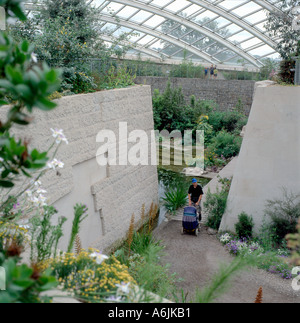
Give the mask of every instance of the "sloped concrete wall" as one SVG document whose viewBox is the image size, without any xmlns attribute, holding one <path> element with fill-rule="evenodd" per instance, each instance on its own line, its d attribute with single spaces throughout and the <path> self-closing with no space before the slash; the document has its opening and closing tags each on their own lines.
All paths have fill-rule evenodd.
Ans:
<svg viewBox="0 0 300 323">
<path fill-rule="evenodd" d="M 227 207 L 220 226 L 220 231 L 227 230 L 234 231 L 234 225 L 238 220 L 238 215 L 243 211 L 252 216 L 255 224 L 254 231 L 258 231 L 262 223 L 266 200 L 282 197 L 282 188 L 285 187 L 288 191 L 300 194 L 300 87 L 272 85 L 270 83 L 258 82 L 256 86 L 253 103 L 240 153 L 238 158 L 228 199 Z"/>
<path fill-rule="evenodd" d="M 95 247 L 103 251 L 124 238 L 128 230 L 132 214 L 135 213 L 136 223 L 139 219 L 141 207 L 145 203 L 146 212 L 150 208 L 151 202 L 158 204 L 158 180 L 156 166 L 99 166 L 96 160 L 97 151 L 103 143 L 96 143 L 96 137 L 98 132 L 105 129 L 113 131 L 119 142 L 119 122 L 128 122 L 128 132 L 135 130 L 144 130 L 150 139 L 150 132 L 154 129 L 151 91 L 150 86 L 135 86 L 133 87 L 64 97 L 57 100 L 58 107 L 50 112 L 35 111 L 34 115 L 35 119 L 31 125 L 25 128 L 15 129 L 16 135 L 21 138 L 25 137 L 31 140 L 30 146 L 45 151 L 53 140 L 50 128 L 62 129 L 69 142 L 68 146 L 63 143 L 56 158 L 66 163 L 59 175 L 50 170 L 42 179 L 42 186 L 46 189 L 49 202 L 55 206 L 59 212 L 58 216 L 64 215 L 68 219 L 64 226 L 64 236 L 59 247 L 65 251 L 69 239 L 73 218 L 73 206 L 77 203 L 87 204 L 89 217 L 82 223 L 80 236 L 84 248 Z M 5 111 L 2 110 L 0 117 L 4 118 Z"/>
</svg>

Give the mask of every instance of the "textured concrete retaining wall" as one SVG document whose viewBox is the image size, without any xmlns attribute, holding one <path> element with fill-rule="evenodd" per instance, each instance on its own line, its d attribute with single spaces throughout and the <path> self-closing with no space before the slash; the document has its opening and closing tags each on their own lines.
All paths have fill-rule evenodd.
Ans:
<svg viewBox="0 0 300 323">
<path fill-rule="evenodd" d="M 187 101 L 189 102 L 190 96 L 194 95 L 198 99 L 215 100 L 219 106 L 221 110 L 228 110 L 232 109 L 236 106 L 240 99 L 244 107 L 244 111 L 249 114 L 251 107 L 253 96 L 255 81 L 239 80 L 207 80 L 195 78 L 170 78 L 170 80 L 172 87 L 181 87 Z M 152 94 L 155 89 L 159 89 L 160 93 L 164 91 L 167 85 L 169 79 L 165 77 L 146 77 L 140 76 L 135 79 L 135 84 L 144 84 L 151 85 L 152 89 Z"/>
<path fill-rule="evenodd" d="M 41 150 L 47 149 L 52 141 L 50 128 L 62 129 L 69 141 L 68 145 L 62 144 L 57 157 L 65 163 L 65 167 L 60 171 L 60 177 L 53 171 L 47 173 L 42 179 L 43 188 L 47 190 L 47 196 L 59 211 L 59 215 L 69 218 L 65 225 L 65 235 L 60 247 L 65 251 L 68 241 L 73 219 L 73 206 L 77 203 L 84 203 L 89 207 L 88 218 L 83 222 L 80 235 L 84 247 L 94 246 L 104 251 L 126 236 L 132 214 L 135 213 L 135 218 L 138 222 L 142 205 L 145 202 L 146 211 L 150 209 L 151 202 L 158 203 L 158 185 L 157 170 L 155 166 L 99 166 L 96 160 L 96 153 L 102 144 L 96 142 L 96 136 L 99 131 L 105 129 L 114 130 L 118 141 L 119 127 L 119 122 L 128 122 L 128 132 L 137 129 L 146 131 L 150 139 L 150 132 L 153 128 L 153 117 L 151 91 L 149 86 L 135 86 L 127 89 L 121 89 L 64 97 L 58 100 L 58 107 L 50 112 L 36 111 L 34 122 L 28 127 L 15 131 L 17 135 L 24 137 L 24 129 L 26 129 L 26 138 L 31 139 L 31 147 L 35 147 Z M 2 110 L 2 118 L 5 111 Z"/>
<path fill-rule="evenodd" d="M 228 229 L 234 231 L 234 225 L 238 220 L 238 215 L 243 211 L 252 216 L 255 224 L 254 230 L 258 232 L 262 223 L 266 201 L 269 199 L 282 198 L 282 187 L 285 187 L 288 191 L 296 194 L 300 194 L 300 174 L 299 170 L 300 160 L 300 87 L 294 87 L 274 85 L 267 86 L 268 84 L 263 82 L 259 82 L 255 91 L 254 100 L 248 122 L 240 153 L 238 158 L 228 199 L 227 208 L 223 217 L 220 228 L 221 232 Z"/>
</svg>

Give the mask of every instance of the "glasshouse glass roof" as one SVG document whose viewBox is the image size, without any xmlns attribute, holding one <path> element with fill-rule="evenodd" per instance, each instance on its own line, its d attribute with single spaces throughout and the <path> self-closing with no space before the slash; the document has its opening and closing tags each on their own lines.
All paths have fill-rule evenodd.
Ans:
<svg viewBox="0 0 300 323">
<path fill-rule="evenodd" d="M 276 44 L 278 37 L 269 37 L 264 27 L 267 20 L 268 11 L 278 11 L 278 0 L 112 0 L 86 0 L 92 5 L 99 9 L 99 15 L 104 33 L 103 40 L 108 43 L 112 43 L 122 33 L 126 32 L 129 36 L 126 44 L 132 46 L 128 53 L 128 57 L 144 57 L 167 61 L 177 61 L 185 58 L 195 62 L 211 64 L 222 64 L 230 66 L 244 65 L 258 68 L 263 65 L 262 59 L 266 57 L 274 58 L 278 57 L 276 50 Z M 30 12 L 39 1 L 28 2 L 27 7 Z"/>
</svg>

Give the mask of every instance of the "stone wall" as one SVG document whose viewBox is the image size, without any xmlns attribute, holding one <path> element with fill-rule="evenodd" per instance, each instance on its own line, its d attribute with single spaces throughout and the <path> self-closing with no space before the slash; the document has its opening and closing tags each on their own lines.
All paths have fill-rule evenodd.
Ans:
<svg viewBox="0 0 300 323">
<path fill-rule="evenodd" d="M 153 128 L 153 117 L 151 91 L 149 86 L 135 86 L 130 88 L 98 92 L 64 97 L 57 100 L 58 107 L 50 112 L 35 111 L 35 120 L 31 125 L 25 128 L 16 128 L 15 132 L 18 137 L 24 137 L 24 129 L 26 138 L 31 140 L 30 146 L 44 151 L 53 140 L 50 128 L 62 129 L 69 142 L 68 146 L 63 143 L 56 157 L 66 163 L 59 175 L 54 171 L 49 171 L 42 179 L 43 188 L 47 190 L 48 201 L 55 206 L 59 212 L 58 216 L 63 215 L 68 219 L 64 226 L 66 231 L 59 248 L 66 249 L 73 220 L 73 206 L 77 203 L 84 203 L 89 208 L 88 217 L 82 224 L 80 236 L 84 248 L 92 246 L 103 250 L 107 249 L 125 237 L 129 226 L 131 217 L 134 212 L 137 223 L 140 216 L 140 212 L 143 202 L 148 211 L 152 202 L 158 203 L 158 185 L 157 170 L 155 166 L 99 166 L 96 160 L 96 153 L 102 144 L 95 141 L 99 130 L 112 129 L 119 141 L 119 122 L 128 122 L 128 132 L 137 129 L 145 130 L 150 139 L 150 133 Z M 2 110 L 0 117 L 4 117 L 5 110 Z"/>
<path fill-rule="evenodd" d="M 170 78 L 170 80 L 172 87 L 181 87 L 187 101 L 190 101 L 190 96 L 194 95 L 198 99 L 215 100 L 219 106 L 221 110 L 228 110 L 232 109 L 236 106 L 240 99 L 244 107 L 244 111 L 249 114 L 251 107 L 253 96 L 255 81 L 239 80 L 207 80 L 195 78 Z M 156 77 L 140 76 L 135 79 L 135 84 L 144 84 L 151 85 L 152 93 L 156 88 L 162 93 L 165 89 L 169 79 L 166 77 Z"/>
<path fill-rule="evenodd" d="M 263 222 L 266 200 L 282 199 L 284 195 L 282 189 L 284 188 L 289 192 L 300 194 L 300 175 L 299 171 L 300 157 L 300 86 L 283 86 L 275 85 L 265 82 L 258 82 L 255 90 L 254 99 L 239 156 L 236 165 L 228 198 L 226 210 L 221 223 L 220 231 L 230 230 L 234 232 L 234 226 L 238 221 L 238 216 L 242 211 L 253 217 L 255 225 L 254 230 L 258 232 Z"/>
</svg>

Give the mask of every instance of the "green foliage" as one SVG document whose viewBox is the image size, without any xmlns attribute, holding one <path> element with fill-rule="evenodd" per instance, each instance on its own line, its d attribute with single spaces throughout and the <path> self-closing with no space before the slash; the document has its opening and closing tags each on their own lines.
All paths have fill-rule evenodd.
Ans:
<svg viewBox="0 0 300 323">
<path fill-rule="evenodd" d="M 30 259 L 32 263 L 39 263 L 50 258 L 51 257 L 55 257 L 56 255 L 58 243 L 60 239 L 63 235 L 62 226 L 68 220 L 64 217 L 60 217 L 56 226 L 52 224 L 53 219 L 52 218 L 58 211 L 52 206 L 44 206 L 44 212 L 35 216 L 30 219 L 30 223 L 32 227 L 30 231 L 31 237 L 30 246 L 31 244 L 31 254 Z"/>
<path fill-rule="evenodd" d="M 280 81 L 286 84 L 294 84 L 294 79 L 295 73 L 291 71 L 291 69 L 295 69 L 296 65 L 296 63 L 294 59 L 290 58 L 286 58 L 280 62 L 280 67 L 278 75 Z"/>
<path fill-rule="evenodd" d="M 278 10 L 269 12 L 267 21 L 265 27 L 271 37 L 278 37 L 279 39 L 277 43 L 276 51 L 278 51 L 283 59 L 287 59 L 298 51 L 299 54 L 300 50 L 300 30 L 293 29 L 293 21 L 298 15 L 292 14 L 292 10 L 298 6 L 299 6 L 299 0 L 281 0 L 277 5 Z"/>
<path fill-rule="evenodd" d="M 184 185 L 176 185 L 176 187 L 171 188 L 167 193 L 166 191 L 165 196 L 166 197 L 162 198 L 163 202 L 163 204 L 169 212 L 173 213 L 173 214 L 181 207 L 185 205 L 186 205 L 187 199 L 187 187 Z"/>
<path fill-rule="evenodd" d="M 113 65 L 111 65 L 107 73 L 101 78 L 100 77 L 100 82 L 98 81 L 100 89 L 104 89 L 123 88 L 129 86 L 135 85 L 134 80 L 136 78 L 136 74 L 131 71 L 127 66 L 122 66 L 117 68 Z"/>
<path fill-rule="evenodd" d="M 74 207 L 74 216 L 71 233 L 70 239 L 67 250 L 68 250 L 68 253 L 72 252 L 73 249 L 76 236 L 79 232 L 80 228 L 80 224 L 82 223 L 85 218 L 87 218 L 88 214 L 86 214 L 87 210 L 88 210 L 86 206 L 87 205 L 80 204 L 76 204 Z"/>
<path fill-rule="evenodd" d="M 39 60 L 47 62 L 51 66 L 60 67 L 63 71 L 62 78 L 61 91 L 68 91 L 72 93 L 93 92 L 97 87 L 94 79 L 90 74 L 90 66 L 93 58 L 101 59 L 101 64 L 113 55 L 122 56 L 128 47 L 124 43 L 128 37 L 126 33 L 122 33 L 114 42 L 109 49 L 101 39 L 101 34 L 106 32 L 101 30 L 102 22 L 98 18 L 98 12 L 96 8 L 84 0 L 45 0 L 39 12 L 33 12 L 33 16 L 28 19 L 26 23 L 20 23 L 12 26 L 10 31 L 15 39 L 27 39 L 33 42 L 35 46 L 35 51 Z M 103 84 L 99 84 L 97 88 L 104 89 L 107 85 Z M 124 75 L 121 75 L 122 80 L 113 82 L 124 83 Z M 101 76 L 106 77 L 106 72 L 102 71 Z"/>
<path fill-rule="evenodd" d="M 170 299 L 176 292 L 176 288 L 175 284 L 178 280 L 175 273 L 170 275 L 169 266 L 161 265 L 159 260 L 162 254 L 163 247 L 159 241 L 155 241 L 153 237 L 152 232 L 148 230 L 148 226 L 146 224 L 140 231 L 134 233 L 131 245 L 131 252 L 129 253 L 126 251 L 127 245 L 115 252 L 115 255 L 120 261 L 128 266 L 130 275 L 135 279 L 139 286 L 146 290 L 154 293 L 162 297 L 166 297 Z"/>
<path fill-rule="evenodd" d="M 293 265 L 299 266 L 300 264 L 300 219 L 298 220 L 297 229 L 297 233 L 293 234 L 289 234 L 286 236 L 287 242 L 287 247 L 290 248 L 291 252 L 290 261 Z"/>
<path fill-rule="evenodd" d="M 266 219 L 268 219 L 268 223 L 265 228 L 270 232 L 270 236 L 275 244 L 281 244 L 287 234 L 292 233 L 296 233 L 297 231 L 296 227 L 298 219 L 300 218 L 300 195 L 289 192 L 284 188 L 282 190 L 282 198 L 278 198 L 273 200 L 269 200 L 266 202 L 265 215 Z"/>
<path fill-rule="evenodd" d="M 211 141 L 209 148 L 213 151 L 219 156 L 223 156 L 225 158 L 229 158 L 235 156 L 239 153 L 242 141 L 242 138 L 229 133 L 225 130 L 221 130 Z"/>
<path fill-rule="evenodd" d="M 23 0 L 0 0 L 0 6 L 5 8 L 6 14 L 6 19 L 8 19 L 10 17 L 20 19 L 21 21 L 25 21 L 27 18 L 25 13 L 24 12 L 22 7 L 21 7 Z"/>
<path fill-rule="evenodd" d="M 49 302 L 51 298 L 44 296 L 40 296 L 40 293 L 51 289 L 56 287 L 58 284 L 55 277 L 51 276 L 51 269 L 46 270 L 42 275 L 37 268 L 31 268 L 24 264 L 20 265 L 17 264 L 16 259 L 10 258 L 4 260 L 4 256 L 0 253 L 0 261 L 1 265 L 4 269 L 6 274 L 6 290 L 0 292 L 0 303 L 34 303 Z"/>
<path fill-rule="evenodd" d="M 97 86 L 95 82 L 94 78 L 83 72 L 84 68 L 79 69 L 79 72 L 77 71 L 78 69 L 74 67 L 65 67 L 63 70 L 61 87 L 61 91 L 72 94 L 93 92 L 96 88 Z"/>
<path fill-rule="evenodd" d="M 248 216 L 245 212 L 243 212 L 239 215 L 238 216 L 238 221 L 235 225 L 235 229 L 237 234 L 239 238 L 252 238 L 252 232 L 254 224 L 253 221 L 252 217 Z"/>
<path fill-rule="evenodd" d="M 210 189 L 208 189 L 208 191 L 206 195 L 206 199 L 204 203 L 204 207 L 206 211 L 208 214 L 206 225 L 211 228 L 218 230 L 221 223 L 222 217 L 225 211 L 226 207 L 230 184 L 224 181 L 224 179 L 222 180 L 218 180 L 222 183 L 221 190 L 218 186 L 216 193 L 211 193 Z"/>
<path fill-rule="evenodd" d="M 170 71 L 169 76 L 172 77 L 191 78 L 204 78 L 204 67 L 200 65 L 196 66 L 193 62 L 185 60 L 183 60 L 183 62 L 179 65 L 173 65 Z"/>
<path fill-rule="evenodd" d="M 114 256 L 108 257 L 102 254 L 98 250 L 92 249 L 86 250 L 81 250 L 79 254 L 66 253 L 55 259 L 51 259 L 43 265 L 50 267 L 54 276 L 58 279 L 61 288 L 70 293 L 83 302 L 94 303 L 102 303 L 106 301 L 110 301 L 109 297 L 112 297 L 111 301 L 116 300 L 114 301 L 125 302 L 127 299 L 120 296 L 126 296 L 122 293 L 118 292 L 118 286 L 125 285 L 130 283 L 135 284 L 134 280 L 130 275 L 127 267 L 119 262 Z"/>
<path fill-rule="evenodd" d="M 213 111 L 215 112 L 208 113 L 209 119 L 209 124 L 213 126 L 214 131 L 217 132 L 221 131 L 223 129 L 227 131 L 228 132 L 238 134 L 247 121 L 247 119 L 245 115 L 236 109 L 232 111 Z"/>
<path fill-rule="evenodd" d="M 254 257 L 247 257 L 243 258 L 241 257 L 237 257 L 228 265 L 222 264 L 216 274 L 214 274 L 209 284 L 201 290 L 197 289 L 196 294 L 194 300 L 195 303 L 210 303 L 217 299 L 221 295 L 226 291 L 229 286 L 229 283 L 235 274 L 239 272 L 244 269 L 254 265 L 256 261 Z"/>
<path fill-rule="evenodd" d="M 176 89 L 176 88 L 173 89 L 170 82 L 168 82 L 166 89 L 163 94 L 160 94 L 159 91 L 155 91 L 153 97 L 153 108 L 154 112 L 155 128 L 158 130 L 166 130 L 170 132 L 176 130 L 183 131 L 190 124 L 189 119 L 187 113 L 188 108 L 185 107 L 184 97 L 181 88 Z"/>
<path fill-rule="evenodd" d="M 47 161 L 47 153 L 36 150 L 28 151 L 28 142 L 25 140 L 17 140 L 10 133 L 10 129 L 14 124 L 18 124 L 22 126 L 29 124 L 32 120 L 30 115 L 34 108 L 47 111 L 52 110 L 57 105 L 47 98 L 59 87 L 59 71 L 51 69 L 44 63 L 42 68 L 33 64 L 35 58 L 33 54 L 33 47 L 25 40 L 20 43 L 14 42 L 12 38 L 4 32 L 0 33 L 0 73 L 1 77 L 0 82 L 0 106 L 10 104 L 6 122 L 0 122 L 0 153 L 1 175 L 0 186 L 7 188 L 14 186 L 14 181 L 22 175 L 30 176 L 30 171 L 43 168 Z M 12 6 L 12 12 L 22 19 L 25 18 L 21 12 L 21 8 L 17 9 L 21 1 L 5 1 L 7 10 Z M 10 15 L 9 11 L 6 15 Z"/>
</svg>

